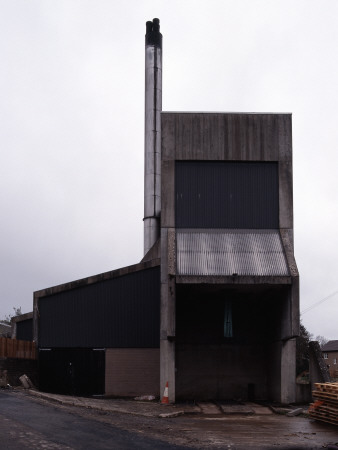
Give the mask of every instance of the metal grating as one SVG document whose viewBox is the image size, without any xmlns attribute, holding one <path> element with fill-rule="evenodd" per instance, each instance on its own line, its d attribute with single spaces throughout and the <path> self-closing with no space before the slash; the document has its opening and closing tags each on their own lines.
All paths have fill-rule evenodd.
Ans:
<svg viewBox="0 0 338 450">
<path fill-rule="evenodd" d="M 236 274 L 240 276 L 288 276 L 289 272 L 278 230 L 212 230 L 177 230 L 177 275 L 203 276 L 207 275 L 220 276 L 230 276 Z"/>
</svg>

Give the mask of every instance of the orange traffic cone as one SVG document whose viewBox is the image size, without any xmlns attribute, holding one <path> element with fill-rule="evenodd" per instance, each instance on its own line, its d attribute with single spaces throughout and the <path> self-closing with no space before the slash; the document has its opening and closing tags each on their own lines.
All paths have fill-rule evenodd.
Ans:
<svg viewBox="0 0 338 450">
<path fill-rule="evenodd" d="M 161 402 L 162 405 L 166 405 L 169 404 L 168 389 L 168 382 L 166 382 L 166 384 L 163 395 Z"/>
</svg>

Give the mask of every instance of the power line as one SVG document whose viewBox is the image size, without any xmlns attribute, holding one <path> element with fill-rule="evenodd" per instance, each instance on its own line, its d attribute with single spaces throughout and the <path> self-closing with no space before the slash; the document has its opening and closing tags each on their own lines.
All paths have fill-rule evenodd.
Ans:
<svg viewBox="0 0 338 450">
<path fill-rule="evenodd" d="M 318 301 L 301 312 L 301 314 L 304 314 L 308 312 L 320 304 L 324 302 L 337 294 L 338 294 L 338 290 L 330 294 L 324 298 Z"/>
</svg>

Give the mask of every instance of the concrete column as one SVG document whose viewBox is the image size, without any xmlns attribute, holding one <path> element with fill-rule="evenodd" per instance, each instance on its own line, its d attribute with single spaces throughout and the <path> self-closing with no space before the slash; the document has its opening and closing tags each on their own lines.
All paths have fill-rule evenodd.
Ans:
<svg viewBox="0 0 338 450">
<path fill-rule="evenodd" d="M 161 339 L 160 344 L 160 365 L 161 363 L 160 372 L 160 397 L 162 398 L 166 384 L 168 381 L 169 401 L 171 403 L 175 403 L 175 344 L 165 339 Z"/>
<path fill-rule="evenodd" d="M 296 401 L 296 338 L 283 342 L 281 349 L 281 385 L 280 402 L 285 404 L 292 403 Z"/>
<path fill-rule="evenodd" d="M 175 252 L 175 233 L 174 229 L 162 228 L 161 231 L 161 307 L 160 330 L 160 392 L 162 396 L 166 384 L 168 381 L 169 391 L 169 403 L 175 403 L 175 316 L 176 294 L 174 270 Z"/>
</svg>

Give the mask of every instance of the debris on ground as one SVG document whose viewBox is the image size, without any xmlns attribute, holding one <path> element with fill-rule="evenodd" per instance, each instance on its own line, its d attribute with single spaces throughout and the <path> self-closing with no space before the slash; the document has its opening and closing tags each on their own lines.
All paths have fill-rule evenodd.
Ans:
<svg viewBox="0 0 338 450">
<path fill-rule="evenodd" d="M 286 414 L 288 417 L 292 417 L 297 416 L 303 413 L 303 408 L 296 408 L 298 409 L 294 409 L 290 411 Z"/>
<path fill-rule="evenodd" d="M 184 411 L 179 411 L 170 413 L 165 413 L 159 414 L 160 419 L 161 418 L 174 418 L 180 416 L 184 414 Z"/>
<path fill-rule="evenodd" d="M 157 398 L 153 395 L 142 395 L 144 396 L 139 396 L 134 398 L 134 400 L 139 401 L 153 401 Z"/>
<path fill-rule="evenodd" d="M 291 411 L 292 409 L 289 407 L 278 407 L 270 405 L 270 409 L 271 409 L 273 413 L 278 414 L 285 415 Z"/>
<path fill-rule="evenodd" d="M 20 381 L 22 385 L 25 389 L 31 389 L 35 387 L 29 378 L 29 377 L 25 374 L 20 377 L 19 378 Z"/>
<path fill-rule="evenodd" d="M 7 378 L 7 370 L 0 370 L 0 387 L 2 388 L 6 388 L 8 383 Z"/>
</svg>

